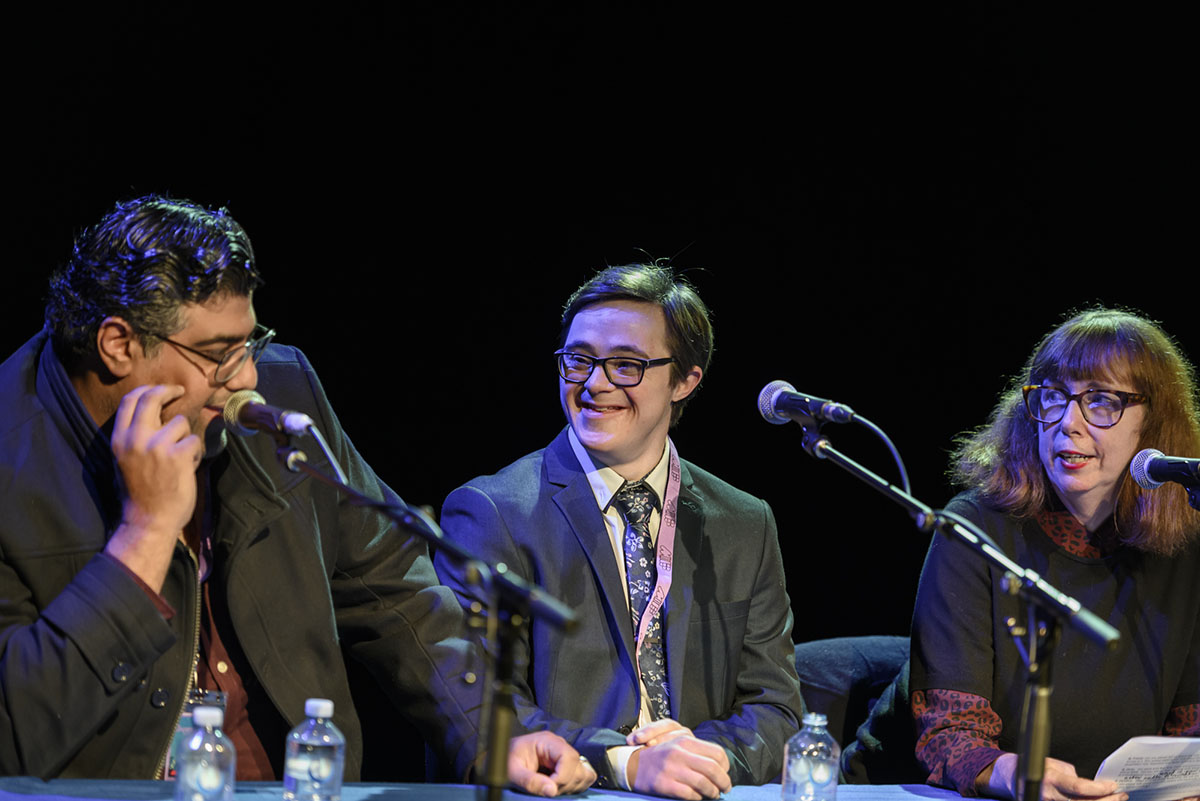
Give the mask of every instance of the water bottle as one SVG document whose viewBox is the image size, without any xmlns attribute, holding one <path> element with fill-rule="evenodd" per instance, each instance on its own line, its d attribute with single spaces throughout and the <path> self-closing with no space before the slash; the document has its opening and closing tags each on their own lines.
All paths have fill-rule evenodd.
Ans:
<svg viewBox="0 0 1200 801">
<path fill-rule="evenodd" d="M 807 713 L 803 719 L 803 728 L 787 742 L 785 749 L 782 794 L 783 801 L 832 801 L 836 798 L 839 772 L 840 748 L 826 728 L 826 715 L 818 713 Z"/>
<path fill-rule="evenodd" d="M 343 777 L 345 738 L 331 720 L 334 709 L 333 701 L 327 699 L 309 698 L 305 705 L 306 720 L 291 730 L 286 739 L 283 784 L 283 798 L 287 801 L 339 801 Z"/>
<path fill-rule="evenodd" d="M 176 757 L 175 801 L 233 801 L 236 766 L 236 756 L 233 744 L 221 729 L 223 722 L 223 709 L 211 706 L 197 706 L 192 709 L 193 731 L 182 739 Z"/>
</svg>

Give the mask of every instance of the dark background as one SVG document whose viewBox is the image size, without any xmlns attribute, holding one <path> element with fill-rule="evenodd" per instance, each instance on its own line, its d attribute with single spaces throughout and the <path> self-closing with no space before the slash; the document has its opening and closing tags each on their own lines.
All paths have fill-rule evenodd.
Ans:
<svg viewBox="0 0 1200 801">
<path fill-rule="evenodd" d="M 776 512 L 800 640 L 844 634 L 905 633 L 926 540 L 896 506 L 800 449 L 800 428 L 767 426 L 753 409 L 759 389 L 774 378 L 849 404 L 890 433 L 905 458 L 917 497 L 939 506 L 953 493 L 942 476 L 954 434 L 979 424 L 1037 339 L 1068 310 L 1097 302 L 1134 306 L 1162 322 L 1194 358 L 1200 357 L 1195 298 L 1193 89 L 1185 80 L 1183 22 L 1134 9 L 1111 17 L 964 2 L 917 9 L 834 3 L 788 12 L 658 6 L 616 11 L 598 4 L 332 5 L 274 13 L 211 5 L 135 5 L 79 12 L 48 6 L 8 30 L 5 47 L 8 211 L 4 218 L 7 296 L 4 340 L 11 351 L 40 327 L 44 278 L 68 254 L 72 237 L 120 199 L 154 191 L 229 207 L 251 234 L 268 284 L 256 300 L 259 318 L 312 357 L 346 428 L 378 472 L 409 500 L 437 505 L 454 486 L 545 445 L 562 425 L 552 361 L 560 304 L 597 267 L 666 256 L 694 282 L 713 310 L 718 344 L 712 369 L 674 436 L 681 454 L 769 501 Z M 885 449 L 859 428 L 827 429 L 837 447 L 886 476 L 895 476 Z"/>
</svg>

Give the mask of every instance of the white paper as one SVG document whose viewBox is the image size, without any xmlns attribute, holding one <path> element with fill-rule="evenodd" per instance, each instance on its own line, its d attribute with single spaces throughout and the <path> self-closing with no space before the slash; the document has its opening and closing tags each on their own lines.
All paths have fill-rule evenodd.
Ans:
<svg viewBox="0 0 1200 801">
<path fill-rule="evenodd" d="M 1144 736 L 1132 738 L 1111 754 L 1102 764 L 1096 776 L 1097 780 L 1116 781 L 1121 791 L 1129 793 L 1131 801 L 1176 801 L 1181 798 L 1200 795 L 1200 738 Z"/>
</svg>

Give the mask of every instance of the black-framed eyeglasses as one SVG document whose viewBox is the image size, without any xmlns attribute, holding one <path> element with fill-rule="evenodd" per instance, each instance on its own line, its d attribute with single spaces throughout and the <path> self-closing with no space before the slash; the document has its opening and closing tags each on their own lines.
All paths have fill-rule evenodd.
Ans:
<svg viewBox="0 0 1200 801">
<path fill-rule="evenodd" d="M 1067 407 L 1071 402 L 1078 402 L 1084 418 L 1089 424 L 1102 428 L 1110 428 L 1119 422 L 1125 409 L 1130 405 L 1149 402 L 1150 396 L 1144 394 L 1104 389 L 1090 389 L 1080 393 L 1070 394 L 1058 387 L 1035 385 L 1025 385 L 1022 390 L 1027 411 L 1035 421 L 1049 424 L 1058 423 L 1065 415 Z"/>
<path fill-rule="evenodd" d="M 647 369 L 672 363 L 676 360 L 672 357 L 653 359 L 644 359 L 625 356 L 598 358 L 568 351 L 555 351 L 559 375 L 566 381 L 573 383 L 585 383 L 591 376 L 596 366 L 601 365 L 610 383 L 616 386 L 631 387 L 640 384 Z"/>
<path fill-rule="evenodd" d="M 247 341 L 224 352 L 221 356 L 217 357 L 158 334 L 149 334 L 176 347 L 200 357 L 217 365 L 214 375 L 214 381 L 220 385 L 233 379 L 245 365 L 248 360 L 257 363 L 266 347 L 276 335 L 276 331 L 257 323 L 251 336 Z"/>
</svg>

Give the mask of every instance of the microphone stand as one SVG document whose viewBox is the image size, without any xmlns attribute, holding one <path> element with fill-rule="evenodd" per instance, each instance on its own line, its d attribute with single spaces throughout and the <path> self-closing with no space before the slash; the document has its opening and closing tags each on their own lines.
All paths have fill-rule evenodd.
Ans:
<svg viewBox="0 0 1200 801">
<path fill-rule="evenodd" d="M 1051 736 L 1049 706 L 1053 655 L 1060 636 L 1060 624 L 1066 623 L 1093 641 L 1112 651 L 1120 638 L 1117 630 L 1069 596 L 1053 587 L 1034 571 L 1022 567 L 1007 557 L 985 532 L 969 521 L 948 511 L 933 509 L 838 451 L 820 431 L 820 424 L 810 416 L 795 420 L 803 427 L 803 449 L 815 458 L 832 462 L 908 510 L 920 530 L 926 533 L 937 532 L 957 539 L 1003 572 L 1003 589 L 1018 598 L 1027 621 L 1023 626 L 1013 617 L 1006 621 L 1009 632 L 1026 668 L 1025 692 L 1020 727 L 1016 797 L 1020 801 L 1039 801 Z"/>
<path fill-rule="evenodd" d="M 487 746 L 483 785 L 478 795 L 488 801 L 500 801 L 508 784 L 507 769 L 508 747 L 515 718 L 513 673 L 515 644 L 518 635 L 532 615 L 536 616 L 565 631 L 573 631 L 579 621 L 572 610 L 540 587 L 512 574 L 503 563 L 491 566 L 454 541 L 447 539 L 437 524 L 420 511 L 405 504 L 380 501 L 363 494 L 348 484 L 341 469 L 314 427 L 309 427 L 338 476 L 333 477 L 311 466 L 305 453 L 293 444 L 291 435 L 283 431 L 270 431 L 277 444 L 276 457 L 290 472 L 302 472 L 346 494 L 354 505 L 375 509 L 401 527 L 423 538 L 430 546 L 448 554 L 461 564 L 467 564 L 468 582 L 481 587 L 489 598 L 488 638 L 496 641 L 495 670 L 490 699 L 485 693 L 485 706 L 490 708 L 484 736 Z"/>
</svg>

